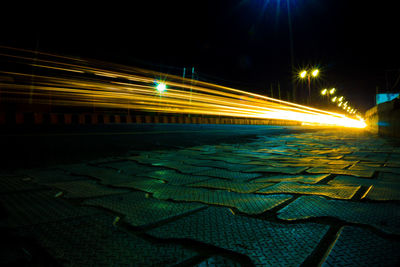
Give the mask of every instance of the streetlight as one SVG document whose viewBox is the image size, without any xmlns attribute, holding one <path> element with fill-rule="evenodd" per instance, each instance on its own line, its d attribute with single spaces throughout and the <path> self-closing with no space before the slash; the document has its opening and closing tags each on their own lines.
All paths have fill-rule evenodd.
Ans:
<svg viewBox="0 0 400 267">
<path fill-rule="evenodd" d="M 319 70 L 315 68 L 314 69 L 307 71 L 308 70 L 304 70 L 299 73 L 299 77 L 302 79 L 306 78 L 307 76 L 308 84 L 309 93 L 308 100 L 308 105 L 312 104 L 311 103 L 311 77 L 317 77 L 319 73 Z"/>
<path fill-rule="evenodd" d="M 330 96 L 334 94 L 336 91 L 336 89 L 335 88 L 329 89 L 326 89 L 326 88 L 321 91 L 321 95 L 323 95 L 325 99 L 325 95 L 327 96 L 326 101 L 327 99 L 327 103 L 329 103 Z M 333 100 L 332 98 L 332 102 L 335 102 L 337 98 L 335 97 Z"/>
</svg>

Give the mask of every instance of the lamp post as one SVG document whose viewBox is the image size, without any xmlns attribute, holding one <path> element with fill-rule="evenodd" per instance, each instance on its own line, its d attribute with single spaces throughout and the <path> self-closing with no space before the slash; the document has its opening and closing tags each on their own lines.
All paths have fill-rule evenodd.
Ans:
<svg viewBox="0 0 400 267">
<path fill-rule="evenodd" d="M 308 105 L 312 104 L 311 103 L 311 77 L 317 77 L 319 73 L 319 70 L 317 69 L 313 69 L 308 71 L 306 70 L 304 70 L 299 73 L 299 77 L 302 79 L 303 79 L 307 78 L 308 84 L 308 92 L 309 90 L 308 99 Z"/>
</svg>

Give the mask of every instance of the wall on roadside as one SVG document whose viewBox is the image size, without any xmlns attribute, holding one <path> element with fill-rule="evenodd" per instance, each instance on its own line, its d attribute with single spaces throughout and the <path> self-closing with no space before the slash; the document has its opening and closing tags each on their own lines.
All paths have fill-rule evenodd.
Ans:
<svg viewBox="0 0 400 267">
<path fill-rule="evenodd" d="M 366 119 L 366 123 L 368 124 L 368 129 L 372 132 L 383 136 L 396 137 L 400 137 L 400 99 L 397 98 L 389 102 L 382 103 L 368 110 L 365 115 Z"/>
<path fill-rule="evenodd" d="M 53 113 L 4 113 L 0 112 L 0 126 L 15 125 L 83 125 L 106 124 L 114 124 L 133 123 L 137 124 L 148 123 L 165 123 L 188 124 L 230 124 L 253 125 L 282 125 L 286 126 L 293 125 L 300 125 L 300 122 L 282 120 L 268 119 L 259 119 L 227 117 L 206 117 L 182 115 L 183 116 L 163 115 L 129 115 L 107 114 L 99 114 L 95 113 L 79 114 Z"/>
</svg>

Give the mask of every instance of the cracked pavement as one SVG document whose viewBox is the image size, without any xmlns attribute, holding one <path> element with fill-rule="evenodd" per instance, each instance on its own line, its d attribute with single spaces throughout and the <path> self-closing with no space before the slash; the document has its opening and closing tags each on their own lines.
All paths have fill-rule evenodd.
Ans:
<svg viewBox="0 0 400 267">
<path fill-rule="evenodd" d="M 250 266 L 317 266 L 363 266 L 367 265 L 396 266 L 400 263 L 400 148 L 390 141 L 361 132 L 325 130 L 274 135 L 258 134 L 256 138 L 239 143 L 206 144 L 172 149 L 146 150 L 132 150 L 127 153 L 77 164 L 60 164 L 50 167 L 0 172 L 0 228 L 3 234 L 1 264 L 34 263 L 50 266 L 107 266 L 111 265 L 142 266 Z"/>
</svg>

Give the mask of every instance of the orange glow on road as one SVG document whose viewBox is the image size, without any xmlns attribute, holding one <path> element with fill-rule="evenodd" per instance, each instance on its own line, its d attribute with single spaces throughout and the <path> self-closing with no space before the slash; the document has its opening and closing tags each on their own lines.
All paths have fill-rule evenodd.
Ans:
<svg viewBox="0 0 400 267">
<path fill-rule="evenodd" d="M 39 53 L 39 57 L 35 58 L 34 52 L 2 47 L 6 52 L 0 55 L 26 68 L 20 68 L 31 71 L 14 72 L 5 70 L 0 70 L 0 92 L 3 101 L 22 103 L 51 104 L 51 105 L 113 108 L 180 114 L 194 114 L 227 116 L 248 118 L 279 119 L 313 124 L 362 128 L 366 126 L 364 120 L 350 118 L 343 114 L 335 113 L 284 101 L 232 88 L 200 81 L 185 80 L 181 77 L 138 68 L 96 61 L 88 61 L 43 53 Z M 157 82 L 163 80 L 163 87 L 157 89 Z M 36 69 L 33 76 L 32 68 Z M 1 79 L 2 76 L 10 79 Z"/>
</svg>

